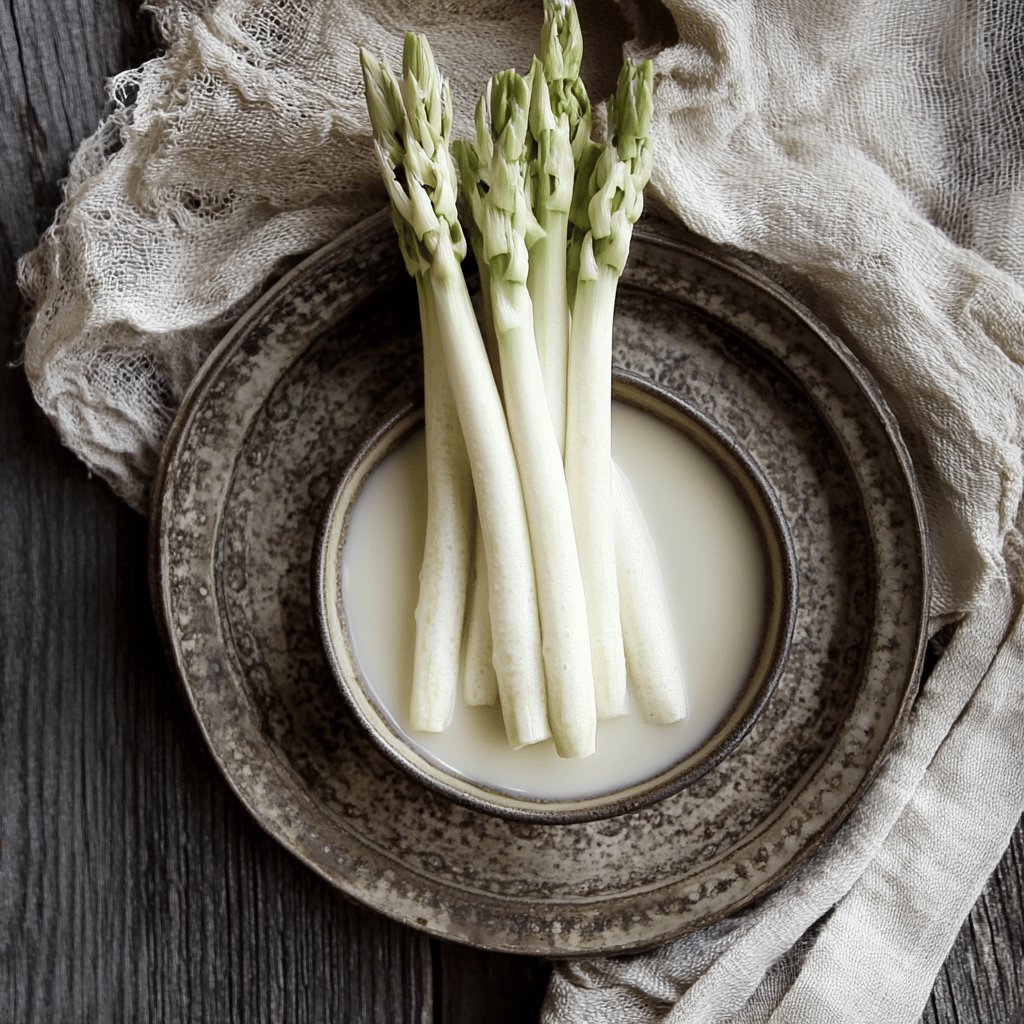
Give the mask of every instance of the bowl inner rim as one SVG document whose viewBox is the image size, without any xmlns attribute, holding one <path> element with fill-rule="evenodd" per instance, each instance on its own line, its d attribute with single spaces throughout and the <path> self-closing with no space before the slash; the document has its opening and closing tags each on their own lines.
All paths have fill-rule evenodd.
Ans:
<svg viewBox="0 0 1024 1024">
<path fill-rule="evenodd" d="M 621 787 L 576 798 L 533 797 L 474 779 L 436 760 L 430 753 L 410 743 L 390 709 L 385 706 L 363 674 L 356 657 L 340 598 L 339 568 L 351 514 L 362 489 L 376 468 L 422 426 L 422 405 L 410 404 L 395 411 L 359 446 L 330 497 L 318 534 L 314 564 L 314 602 L 321 636 L 331 669 L 347 704 L 378 749 L 394 764 L 424 785 L 461 804 L 507 818 L 536 822 L 573 823 L 609 817 L 647 807 L 691 784 L 724 760 L 752 728 L 771 696 L 784 667 L 794 628 L 798 599 L 798 577 L 793 539 L 777 495 L 760 467 L 730 433 L 673 392 L 637 374 L 616 367 L 613 376 L 612 398 L 655 416 L 674 427 L 705 452 L 730 481 L 758 530 L 766 562 L 766 617 L 761 644 L 739 696 L 703 744 L 655 774 Z"/>
</svg>

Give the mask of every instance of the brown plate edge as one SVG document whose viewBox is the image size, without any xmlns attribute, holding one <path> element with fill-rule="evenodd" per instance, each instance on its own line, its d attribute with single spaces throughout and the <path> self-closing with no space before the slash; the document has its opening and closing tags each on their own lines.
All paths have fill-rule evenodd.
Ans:
<svg viewBox="0 0 1024 1024">
<path fill-rule="evenodd" d="M 663 221 L 642 223 L 635 237 L 701 260 L 747 282 L 788 309 L 827 345 L 857 386 L 880 421 L 902 473 L 904 486 L 912 507 L 918 542 L 917 559 L 921 594 L 915 652 L 899 706 L 875 761 L 845 802 L 794 859 L 769 880 L 749 892 L 730 907 L 728 914 L 739 912 L 780 887 L 838 831 L 876 776 L 911 711 L 925 657 L 931 588 L 930 543 L 923 501 L 910 456 L 897 422 L 877 384 L 845 344 L 825 323 L 767 276 L 680 225 Z M 172 635 L 165 582 L 160 575 L 164 498 L 171 461 L 209 380 L 234 348 L 238 340 L 293 283 L 321 263 L 329 262 L 349 238 L 388 218 L 386 208 L 357 223 L 301 261 L 260 295 L 218 342 L 200 368 L 186 392 L 165 439 L 151 493 L 148 539 L 148 576 L 155 618 L 176 682 L 191 709 L 206 746 L 229 787 L 261 829 L 334 888 L 341 889 L 336 880 L 260 816 L 237 786 L 209 735 L 184 677 Z M 554 959 L 578 959 L 643 951 L 709 926 L 725 916 L 716 913 L 654 939 L 570 952 L 532 950 L 475 936 L 454 935 L 444 929 L 393 917 L 398 922 L 438 938 L 485 950 Z M 389 917 L 381 908 L 345 889 L 345 897 Z"/>
</svg>

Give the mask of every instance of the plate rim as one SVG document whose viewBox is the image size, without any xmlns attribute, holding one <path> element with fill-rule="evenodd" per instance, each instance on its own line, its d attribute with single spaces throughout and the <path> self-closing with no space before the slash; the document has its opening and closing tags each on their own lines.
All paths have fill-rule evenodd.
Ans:
<svg viewBox="0 0 1024 1024">
<path fill-rule="evenodd" d="M 165 438 L 151 492 L 148 538 L 148 570 L 150 594 L 161 639 L 176 683 L 184 697 L 212 759 L 224 781 L 261 830 L 343 896 L 394 921 L 433 936 L 481 949 L 554 959 L 577 959 L 642 951 L 703 928 L 722 918 L 718 913 L 699 916 L 692 924 L 652 939 L 605 945 L 581 950 L 542 952 L 476 935 L 454 934 L 432 921 L 414 920 L 392 913 L 350 889 L 345 888 L 254 806 L 237 784 L 199 712 L 193 690 L 187 683 L 171 620 L 168 583 L 161 570 L 165 532 L 163 515 L 171 465 L 208 385 L 247 329 L 260 320 L 280 296 L 318 265 L 329 260 L 353 237 L 375 228 L 390 216 L 386 207 L 357 222 L 298 262 L 261 293 L 230 327 L 204 360 L 187 388 Z M 877 383 L 841 337 L 795 297 L 762 272 L 676 223 L 652 218 L 637 225 L 635 237 L 691 258 L 695 257 L 759 290 L 787 309 L 825 343 L 867 401 L 884 432 L 898 464 L 912 515 L 917 548 L 913 561 L 921 596 L 915 619 L 915 648 L 899 703 L 877 756 L 841 805 L 791 860 L 765 881 L 750 888 L 730 906 L 728 914 L 736 914 L 783 885 L 839 831 L 878 774 L 909 715 L 918 691 L 927 648 L 929 613 L 933 583 L 930 566 L 931 545 L 920 486 L 897 420 Z M 592 900 L 598 907 L 607 897 Z"/>
</svg>

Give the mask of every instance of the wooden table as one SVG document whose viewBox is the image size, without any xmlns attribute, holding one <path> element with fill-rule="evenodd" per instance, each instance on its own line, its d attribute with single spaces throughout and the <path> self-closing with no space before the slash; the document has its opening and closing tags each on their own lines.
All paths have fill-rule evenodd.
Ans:
<svg viewBox="0 0 1024 1024">
<path fill-rule="evenodd" d="M 522 1022 L 536 1019 L 549 969 L 539 960 L 482 953 L 425 937 L 346 900 L 283 851 L 251 821 L 216 771 L 158 644 L 146 583 L 146 525 L 66 451 L 34 403 L 16 360 L 19 310 L 14 263 L 52 219 L 70 153 L 99 122 L 105 77 L 153 54 L 147 19 L 124 0 L 12 0 L 0 10 L 0 329 L 0 830 L 0 1023 L 59 1024 L 66 1022 L 410 1022 Z M 961 932 L 928 1004 L 924 1021 L 999 1024 L 1024 1021 L 1024 907 L 1024 833 L 1020 830 Z"/>
</svg>

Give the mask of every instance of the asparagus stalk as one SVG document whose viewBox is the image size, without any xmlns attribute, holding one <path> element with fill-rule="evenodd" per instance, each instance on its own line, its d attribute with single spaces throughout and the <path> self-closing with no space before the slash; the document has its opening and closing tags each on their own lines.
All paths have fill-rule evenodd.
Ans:
<svg viewBox="0 0 1024 1024">
<path fill-rule="evenodd" d="M 477 500 L 490 579 L 490 606 L 495 660 L 506 730 L 513 748 L 537 741 L 549 735 L 547 718 L 536 589 L 524 503 L 509 432 L 461 267 L 466 247 L 456 210 L 457 182 L 448 144 L 451 124 L 450 96 L 438 73 L 429 45 L 424 36 L 408 33 L 405 39 L 402 82 L 365 50 L 360 53 L 377 157 L 406 266 L 419 288 L 427 292 L 469 460 Z M 465 515 L 464 529 L 471 534 L 472 515 Z M 459 588 L 464 601 L 466 583 Z"/>
<path fill-rule="evenodd" d="M 459 643 L 463 627 L 472 546 L 473 494 L 468 457 L 443 359 L 431 294 L 422 277 L 417 277 L 424 359 L 424 416 L 427 465 L 430 469 L 427 481 L 427 509 L 424 554 L 420 570 L 410 707 L 410 725 L 420 731 L 443 731 L 451 721 L 456 697 L 459 662 Z"/>
<path fill-rule="evenodd" d="M 578 163 L 583 150 L 590 142 L 592 116 L 590 102 L 580 75 L 583 51 L 583 40 L 576 9 L 571 0 L 544 0 L 544 21 L 539 54 L 548 88 L 552 110 L 556 117 L 567 122 L 574 162 Z"/>
<path fill-rule="evenodd" d="M 560 447 L 564 454 L 570 309 L 567 285 L 567 241 L 576 157 L 589 141 L 591 116 L 589 100 L 579 74 L 583 51 L 581 31 L 574 4 L 561 0 L 544 0 L 544 19 L 539 56 L 534 58 L 530 117 L 531 161 L 530 171 L 534 213 L 544 233 L 531 249 L 528 284 L 534 307 L 536 339 L 551 418 Z"/>
<path fill-rule="evenodd" d="M 529 252 L 528 290 L 533 304 L 535 340 L 544 381 L 548 409 L 560 452 L 564 450 L 567 385 L 569 310 L 566 286 L 566 244 L 574 168 L 567 118 L 554 115 L 542 63 L 535 57 L 531 73 L 532 85 L 530 124 L 533 148 L 530 170 L 535 216 L 543 232 Z"/>
<path fill-rule="evenodd" d="M 417 286 L 423 343 L 425 436 L 428 468 L 426 532 L 417 606 L 412 683 L 409 710 L 411 728 L 424 731 L 443 731 L 453 714 L 458 675 L 458 640 L 462 630 L 471 546 L 472 490 L 468 459 L 443 358 L 429 282 L 429 256 L 417 243 L 410 225 L 393 205 L 392 217 L 398 231 L 405 263 Z M 365 52 L 363 58 L 367 103 L 382 164 L 397 168 L 403 160 L 402 132 L 406 132 L 404 100 L 400 86 Z M 439 132 L 444 115 L 443 107 L 436 102 L 425 122 Z"/>
<path fill-rule="evenodd" d="M 610 142 L 603 146 L 582 146 L 571 213 L 574 231 L 570 248 L 578 265 L 569 348 L 568 370 L 571 386 L 568 390 L 565 468 L 587 594 L 598 714 L 604 718 L 626 713 L 626 670 L 615 563 L 615 520 L 612 485 L 611 436 L 611 398 L 612 326 L 617 285 L 627 257 L 633 226 L 642 209 L 642 193 L 650 174 L 650 148 L 647 132 L 651 110 L 652 67 L 649 61 L 638 65 L 626 62 L 609 105 Z"/>
<path fill-rule="evenodd" d="M 621 469 L 613 462 L 613 497 L 615 521 L 617 578 L 620 597 L 620 616 L 628 674 L 645 720 L 654 724 L 668 724 L 686 717 L 685 681 L 657 552 L 632 488 Z M 621 83 L 608 118 L 619 157 L 629 162 L 634 193 L 624 215 L 631 228 L 642 211 L 642 194 L 650 174 L 651 152 L 647 132 L 651 114 L 652 68 L 648 61 L 638 69 L 625 68 L 622 75 L 629 87 L 624 91 Z"/>
<path fill-rule="evenodd" d="M 467 606 L 463 644 L 462 663 L 463 696 L 466 703 L 472 706 L 493 705 L 498 699 L 498 685 L 493 663 L 493 650 L 489 606 L 489 587 L 486 557 L 481 530 L 478 525 L 473 556 L 473 569 Z"/>
<path fill-rule="evenodd" d="M 590 141 L 591 113 L 588 97 L 579 75 L 582 56 L 582 37 L 574 5 L 564 0 L 545 0 L 545 18 L 540 50 L 544 89 L 540 91 L 535 71 L 535 98 L 531 113 L 531 132 L 534 137 L 535 213 L 546 230 L 546 243 L 531 250 L 530 283 L 535 309 L 569 307 L 567 275 L 572 277 L 572 295 L 578 278 L 580 250 L 585 231 L 577 231 L 570 267 L 566 257 L 567 224 L 559 220 L 562 205 L 545 202 L 549 195 L 561 196 L 562 181 L 578 173 L 574 165 L 566 176 L 561 162 L 553 161 L 549 155 L 556 145 L 560 156 L 567 142 L 583 183 L 590 183 L 601 148 Z M 680 664 L 656 551 L 631 487 L 619 467 L 611 464 L 616 570 L 625 661 L 642 712 L 648 721 L 665 724 L 685 715 L 685 701 Z M 552 320 L 537 315 L 538 348 L 547 355 L 542 360 L 555 429 L 564 431 L 565 406 L 558 407 L 558 395 L 564 395 L 566 364 L 552 357 L 556 350 L 550 338 L 542 336 L 542 328 Z M 561 352 L 567 355 L 569 321 L 567 316 L 558 324 L 565 330 Z M 558 123 L 559 132 L 552 130 L 552 118 Z M 556 173 L 563 176 L 557 183 L 552 181 Z"/>
<path fill-rule="evenodd" d="M 481 527 L 477 524 L 470 589 L 466 613 L 462 658 L 462 683 L 464 700 L 471 706 L 493 705 L 498 699 L 497 677 L 494 670 L 489 609 L 488 575 Z M 476 259 L 480 284 L 479 307 L 482 330 L 489 362 L 500 394 L 501 390 L 500 372 L 490 299 L 489 269 L 482 257 L 482 235 L 470 217 L 466 224 L 469 243 Z M 455 142 L 453 152 L 463 181 L 476 181 L 476 169 L 472 164 L 476 154 Z"/>
<path fill-rule="evenodd" d="M 669 724 L 685 717 L 687 708 L 683 672 L 678 652 L 657 551 L 632 487 L 625 475 L 615 466 L 612 477 L 615 506 L 616 567 L 625 655 L 633 692 L 645 721 L 652 724 Z"/>
<path fill-rule="evenodd" d="M 490 303 L 498 349 L 506 414 L 521 479 L 533 549 L 548 692 L 548 711 L 555 747 L 562 757 L 582 757 L 594 752 L 596 730 L 596 710 L 590 660 L 586 603 L 560 449 L 549 414 L 535 338 L 533 307 L 528 288 L 528 248 L 542 234 L 529 202 L 528 124 L 532 82 L 509 70 L 492 79 L 477 109 L 475 144 L 462 146 L 458 156 L 465 173 L 463 184 L 470 215 L 479 234 L 480 254 L 489 271 Z"/>
</svg>

